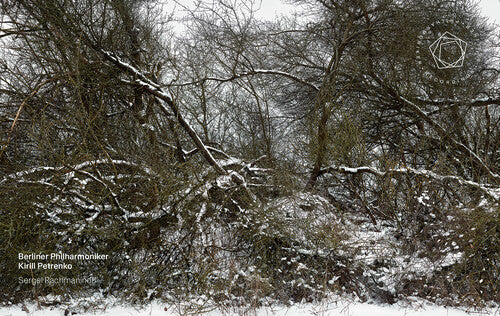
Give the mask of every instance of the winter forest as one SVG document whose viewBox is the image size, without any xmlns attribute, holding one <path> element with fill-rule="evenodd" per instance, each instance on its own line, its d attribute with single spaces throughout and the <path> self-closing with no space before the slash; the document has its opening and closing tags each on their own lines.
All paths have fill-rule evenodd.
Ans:
<svg viewBox="0 0 500 316">
<path fill-rule="evenodd" d="M 252 306 L 317 302 L 335 293 L 386 305 L 417 297 L 441 305 L 484 307 L 500 303 L 500 28 L 482 16 L 474 0 L 287 0 L 296 10 L 267 21 L 255 15 L 261 1 L 237 0 L 151 1 L 147 0 L 0 0 L 0 305 L 35 301 L 38 306 L 58 305 L 78 297 L 113 296 L 138 305 L 154 299 L 166 302 L 197 302 L 198 311 L 207 306 Z M 172 7 L 183 12 L 182 19 L 173 14 Z"/>
</svg>

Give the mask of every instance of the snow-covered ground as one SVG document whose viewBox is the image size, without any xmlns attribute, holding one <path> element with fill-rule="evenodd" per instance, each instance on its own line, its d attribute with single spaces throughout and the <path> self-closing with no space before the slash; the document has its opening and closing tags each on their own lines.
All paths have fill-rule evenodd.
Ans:
<svg viewBox="0 0 500 316">
<path fill-rule="evenodd" d="M 271 315 L 295 316 L 304 315 L 371 316 L 454 316 L 479 315 L 500 315 L 500 307 L 485 309 L 480 311 L 472 309 L 444 307 L 419 301 L 412 302 L 411 304 L 377 305 L 367 303 L 355 302 L 345 299 L 336 299 L 327 303 L 305 304 L 297 304 L 290 307 L 269 307 L 256 309 L 252 308 L 238 309 L 231 307 L 224 309 L 210 309 L 197 313 L 192 304 L 169 305 L 155 302 L 141 308 L 129 306 L 122 304 L 114 304 L 110 306 L 103 304 L 96 310 L 84 312 L 73 313 L 70 308 L 66 313 L 66 308 L 62 307 L 53 308 L 47 307 L 40 309 L 33 304 L 22 306 L 0 307 L 0 316 L 18 316 L 35 315 L 46 316 L 77 315 L 86 316 L 95 315 L 118 316 L 136 315 L 140 316 L 153 315 L 205 315 L 209 316 L 222 315 L 254 315 L 258 316 Z"/>
</svg>

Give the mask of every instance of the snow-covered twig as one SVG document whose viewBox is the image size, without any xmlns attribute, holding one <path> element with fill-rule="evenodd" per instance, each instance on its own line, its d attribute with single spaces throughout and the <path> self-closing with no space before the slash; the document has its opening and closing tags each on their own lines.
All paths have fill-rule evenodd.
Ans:
<svg viewBox="0 0 500 316">
<path fill-rule="evenodd" d="M 343 166 L 336 167 L 332 166 L 321 170 L 321 174 L 336 172 L 353 174 L 362 173 L 370 173 L 379 177 L 383 177 L 390 176 L 394 174 L 412 174 L 425 177 L 432 180 L 443 181 L 449 180 L 454 181 L 462 185 L 470 186 L 479 189 L 492 198 L 497 202 L 500 202 L 500 187 L 482 184 L 473 181 L 467 180 L 457 176 L 447 175 L 441 175 L 429 170 L 421 170 L 407 167 L 403 168 L 394 168 L 383 171 L 375 168 L 374 167 L 364 166 L 354 168 Z"/>
<path fill-rule="evenodd" d="M 80 170 L 74 170 L 77 172 L 88 177 L 104 186 L 110 193 L 110 194 L 115 205 L 123 214 L 125 219 L 128 219 L 129 212 L 124 208 L 121 206 L 118 200 L 117 196 L 109 186 L 103 181 L 96 177 L 92 174 L 89 172 L 84 171 Z"/>
<path fill-rule="evenodd" d="M 479 98 L 471 100 L 463 101 L 452 99 L 448 99 L 434 100 L 422 98 L 417 98 L 416 101 L 420 103 L 437 106 L 452 105 L 461 105 L 471 107 L 479 107 L 491 105 L 500 105 L 500 98 Z"/>
<path fill-rule="evenodd" d="M 103 164 L 119 165 L 128 166 L 136 168 L 140 170 L 146 174 L 152 176 L 159 176 L 149 168 L 140 164 L 129 161 L 124 160 L 106 159 L 99 159 L 97 160 L 89 160 L 73 166 L 61 166 L 57 167 L 43 166 L 36 167 L 18 172 L 8 175 L 2 180 L 0 182 L 2 184 L 9 180 L 14 180 L 22 178 L 26 176 L 40 172 L 60 172 L 64 170 L 69 168 L 73 171 L 78 171 L 86 168 L 92 166 Z"/>
<path fill-rule="evenodd" d="M 141 87 L 150 94 L 156 97 L 163 102 L 159 102 L 160 109 L 166 113 L 170 113 L 169 109 L 165 107 L 164 103 L 166 103 L 177 119 L 179 123 L 184 129 L 193 141 L 204 157 L 207 162 L 219 173 L 223 174 L 227 173 L 217 162 L 212 155 L 196 132 L 184 118 L 175 102 L 163 91 L 159 85 L 148 78 L 142 72 L 131 65 L 123 61 L 112 53 L 102 50 L 102 52 L 107 59 L 121 69 L 133 75 L 136 79 L 135 84 Z"/>
<path fill-rule="evenodd" d="M 399 98 L 416 113 L 420 117 L 426 121 L 439 135 L 441 137 L 450 141 L 456 148 L 472 158 L 474 161 L 496 181 L 500 183 L 500 175 L 493 172 L 491 170 L 485 162 L 472 150 L 464 144 L 456 140 L 438 123 L 428 116 L 429 115 L 413 102 L 403 97 Z"/>
<path fill-rule="evenodd" d="M 206 147 L 210 152 L 218 154 L 222 156 L 226 159 L 230 159 L 232 157 L 223 151 L 216 148 L 210 146 L 206 146 Z M 199 152 L 199 149 L 197 148 L 194 149 L 189 151 L 188 152 L 184 151 L 184 155 L 187 157 L 189 157 Z"/>
</svg>

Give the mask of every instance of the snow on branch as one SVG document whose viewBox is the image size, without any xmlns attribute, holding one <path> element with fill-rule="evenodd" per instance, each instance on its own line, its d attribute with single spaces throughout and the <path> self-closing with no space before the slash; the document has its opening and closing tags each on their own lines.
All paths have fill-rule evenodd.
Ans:
<svg viewBox="0 0 500 316">
<path fill-rule="evenodd" d="M 228 154 L 221 150 L 210 146 L 206 146 L 207 149 L 211 152 L 215 154 L 219 154 L 226 159 L 232 158 Z M 198 148 L 194 148 L 196 149 L 191 150 L 188 152 L 184 152 L 186 157 L 189 157 L 195 154 L 199 151 Z"/>
<path fill-rule="evenodd" d="M 41 180 L 34 181 L 21 179 L 17 182 L 23 184 L 24 184 L 45 186 L 65 194 L 69 194 L 71 196 L 71 200 L 75 203 L 81 208 L 93 213 L 94 214 L 86 219 L 89 223 L 93 221 L 101 215 L 102 215 L 105 210 L 105 205 L 97 205 L 92 201 L 80 193 L 75 190 L 69 189 L 71 190 L 63 189 L 58 186 L 48 182 Z M 34 203 L 34 205 L 40 207 L 39 203 Z"/>
<path fill-rule="evenodd" d="M 352 168 L 352 167 L 341 166 L 337 167 L 331 166 L 332 167 L 325 168 L 321 170 L 320 174 L 337 172 L 349 174 L 365 173 L 369 173 L 379 177 L 391 176 L 397 174 L 411 174 L 424 177 L 429 179 L 443 182 L 444 181 L 453 181 L 458 183 L 461 185 L 465 185 L 479 189 L 492 198 L 497 202 L 500 202 L 500 187 L 496 187 L 491 185 L 482 184 L 455 176 L 449 175 L 441 175 L 429 170 L 421 170 L 407 167 L 403 168 L 395 168 L 384 171 L 374 168 L 375 167 L 364 166 Z"/>
<path fill-rule="evenodd" d="M 198 80 L 188 82 L 178 83 L 173 82 L 165 85 L 167 87 L 179 87 L 199 84 L 203 83 L 207 81 L 228 82 L 237 79 L 250 76 L 259 75 L 276 75 L 285 77 L 302 84 L 307 86 L 313 90 L 319 91 L 319 87 L 318 87 L 304 79 L 301 78 L 293 74 L 287 72 L 276 70 L 257 69 L 247 72 L 240 73 L 226 78 L 212 77 L 208 77 L 202 78 Z"/>
<path fill-rule="evenodd" d="M 60 172 L 68 169 L 68 171 L 80 171 L 86 168 L 98 165 L 106 164 L 127 166 L 135 168 L 150 176 L 159 176 L 149 168 L 140 164 L 129 161 L 124 160 L 106 159 L 99 159 L 95 160 L 86 161 L 76 165 L 72 166 L 61 166 L 57 167 L 43 166 L 36 167 L 11 174 L 7 175 L 4 179 L 0 181 L 0 184 L 2 184 L 9 180 L 14 180 L 23 178 L 23 177 L 41 172 Z"/>
<path fill-rule="evenodd" d="M 500 98 L 479 98 L 471 100 L 465 101 L 458 101 L 454 99 L 448 99 L 434 100 L 422 98 L 417 98 L 416 101 L 420 103 L 437 106 L 454 105 L 460 105 L 474 107 L 479 107 L 493 105 L 500 105 Z"/>
<path fill-rule="evenodd" d="M 1 184 L 11 180 L 21 184 L 34 184 L 49 187 L 61 192 L 68 193 L 76 198 L 75 202 L 82 207 L 91 210 L 97 211 L 89 220 L 95 219 L 102 213 L 102 209 L 91 206 L 92 202 L 82 194 L 73 189 L 63 188 L 73 179 L 75 179 L 75 174 L 77 173 L 86 177 L 100 184 L 109 192 L 112 201 L 119 210 L 126 220 L 129 216 L 129 213 L 120 203 L 117 195 L 110 186 L 103 180 L 98 170 L 95 171 L 99 174 L 99 177 L 85 170 L 100 165 L 110 165 L 117 166 L 119 165 L 133 168 L 149 176 L 158 177 L 156 173 L 149 168 L 140 164 L 124 160 L 102 159 L 86 161 L 75 165 L 67 165 L 55 167 L 45 166 L 41 166 L 18 172 L 7 175 L 0 183 Z M 64 180 L 63 185 L 57 185 L 50 182 L 55 174 L 59 174 Z M 42 178 L 37 177 L 35 180 L 33 176 L 39 174 Z M 48 171 L 52 174 L 49 176 L 45 175 Z"/>
<path fill-rule="evenodd" d="M 113 191 L 108 185 L 108 184 L 103 181 L 95 176 L 91 173 L 86 171 L 78 170 L 77 171 L 77 172 L 88 177 L 104 186 L 109 192 L 111 196 L 113 202 L 118 209 L 122 212 L 125 219 L 128 219 L 129 215 L 129 212 L 124 208 L 120 204 L 116 194 Z"/>
<path fill-rule="evenodd" d="M 139 70 L 109 52 L 103 50 L 101 51 L 106 58 L 118 67 L 132 75 L 136 78 L 135 84 L 142 87 L 146 91 L 164 102 L 159 102 L 160 108 L 166 115 L 170 115 L 170 110 L 163 104 L 166 103 L 179 123 L 191 138 L 206 160 L 218 173 L 223 174 L 227 173 L 217 162 L 212 155 L 196 132 L 184 118 L 181 113 L 177 105 L 160 87 L 160 86 L 148 78 Z"/>
<path fill-rule="evenodd" d="M 460 151 L 466 155 L 472 158 L 475 163 L 488 173 L 488 175 L 492 178 L 498 183 L 500 183 L 500 175 L 492 171 L 488 166 L 474 151 L 464 144 L 456 140 L 438 123 L 432 119 L 429 115 L 413 102 L 403 97 L 399 97 L 405 104 L 411 108 L 419 117 L 423 119 L 438 133 L 440 137 L 447 140 Z"/>
</svg>

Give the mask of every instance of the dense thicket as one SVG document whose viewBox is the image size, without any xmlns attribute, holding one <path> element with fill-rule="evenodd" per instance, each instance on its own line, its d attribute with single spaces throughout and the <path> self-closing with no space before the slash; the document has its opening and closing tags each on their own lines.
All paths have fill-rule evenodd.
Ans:
<svg viewBox="0 0 500 316">
<path fill-rule="evenodd" d="M 300 13 L 269 22 L 256 19 L 253 1 L 202 1 L 188 11 L 182 35 L 168 29 L 174 23 L 162 4 L 144 0 L 15 0 L 2 0 L 0 106 L 0 256 L 1 301 L 11 301 L 50 293 L 63 294 L 100 290 L 137 298 L 188 298 L 204 295 L 214 301 L 259 304 L 270 298 L 285 302 L 320 298 L 331 291 L 352 292 L 364 299 L 373 298 L 387 302 L 413 294 L 431 299 L 499 300 L 500 106 L 498 37 L 471 1 L 296 0 Z M 110 259 L 90 264 L 84 262 L 67 271 L 19 269 L 18 253 L 59 252 L 75 254 L 108 254 Z M 466 49 L 449 40 L 442 48 L 441 58 L 451 63 L 464 55 L 463 65 L 441 70 L 428 48 L 447 32 L 467 43 Z M 95 277 L 96 282 L 75 285 L 19 284 L 18 279 L 44 276 Z M 371 236 L 372 248 L 359 235 Z M 386 232 L 381 240 L 375 232 Z"/>
</svg>

